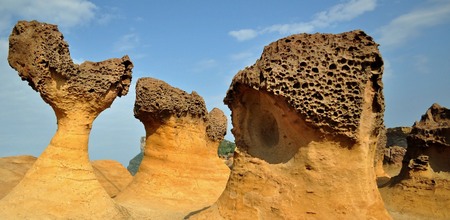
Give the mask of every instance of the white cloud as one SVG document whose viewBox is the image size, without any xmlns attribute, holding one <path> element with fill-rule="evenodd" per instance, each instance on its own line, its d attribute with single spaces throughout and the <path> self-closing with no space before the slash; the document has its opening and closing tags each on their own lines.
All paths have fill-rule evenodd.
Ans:
<svg viewBox="0 0 450 220">
<path fill-rule="evenodd" d="M 114 50 L 118 52 L 129 52 L 129 51 L 134 49 L 139 45 L 140 41 L 140 40 L 139 36 L 135 33 L 131 33 L 123 36 L 114 44 Z"/>
<path fill-rule="evenodd" d="M 444 23 L 450 22 L 450 2 L 446 1 L 433 1 L 438 4 L 431 5 L 427 7 L 417 9 L 405 14 L 398 17 L 393 20 L 387 25 L 379 29 L 379 32 L 381 36 L 379 40 L 381 46 L 386 47 L 398 46 L 405 42 L 412 37 L 417 36 L 423 29 Z"/>
<path fill-rule="evenodd" d="M 313 20 L 306 22 L 293 23 L 287 24 L 278 24 L 256 30 L 252 29 L 245 29 L 234 31 L 230 31 L 229 35 L 236 38 L 239 41 L 243 41 L 255 38 L 259 35 L 267 33 L 271 33 L 276 32 L 280 34 L 290 34 L 306 32 L 309 33 L 314 31 L 315 29 L 327 27 L 336 23 L 341 22 L 349 21 L 361 15 L 366 12 L 374 10 L 376 6 L 376 0 L 349 0 L 347 2 L 335 5 L 326 11 L 322 11 L 318 13 L 314 16 Z"/>
<path fill-rule="evenodd" d="M 242 30 L 234 31 L 230 31 L 229 34 L 230 35 L 234 37 L 239 41 L 243 41 L 251 39 L 256 37 L 258 34 L 255 30 L 249 29 L 240 29 Z"/>
<path fill-rule="evenodd" d="M 66 28 L 82 24 L 91 21 L 95 16 L 95 10 L 98 8 L 92 2 L 85 0 L 3 0 L 0 6 L 0 17 L 2 21 L 0 25 L 0 33 L 8 29 L 12 22 L 12 19 L 24 19 L 28 20 L 35 19 L 43 22 L 54 23 Z"/>
</svg>

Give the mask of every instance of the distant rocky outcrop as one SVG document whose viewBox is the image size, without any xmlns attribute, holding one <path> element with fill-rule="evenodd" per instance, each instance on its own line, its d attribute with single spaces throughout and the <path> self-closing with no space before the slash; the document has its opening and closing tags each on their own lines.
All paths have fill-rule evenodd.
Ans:
<svg viewBox="0 0 450 220">
<path fill-rule="evenodd" d="M 411 178 L 411 179 L 424 177 L 429 178 L 442 178 L 450 181 L 450 110 L 446 108 L 442 107 L 438 104 L 433 104 L 421 118 L 421 120 L 415 123 L 410 134 L 407 138 L 408 146 L 404 161 L 405 161 L 404 168 L 402 171 L 403 178 Z"/>
<path fill-rule="evenodd" d="M 220 110 L 214 109 L 208 114 L 203 98 L 193 91 L 191 94 L 171 86 L 163 81 L 151 78 L 140 78 L 137 83 L 136 88 L 135 117 L 143 123 L 146 131 L 146 143 L 144 157 L 139 169 L 130 185 L 116 197 L 116 201 L 130 210 L 135 218 L 160 219 L 181 219 L 191 211 L 203 208 L 215 202 L 225 187 L 229 174 L 229 169 L 217 155 L 217 148 L 226 131 L 226 118 Z"/>
<path fill-rule="evenodd" d="M 407 137 L 410 133 L 412 128 L 410 127 L 396 127 L 392 128 L 388 128 L 387 131 L 387 140 L 386 147 L 398 146 L 403 148 L 407 148 L 408 146 L 407 141 Z"/>
<path fill-rule="evenodd" d="M 386 135 L 387 141 L 385 145 L 381 150 L 381 156 L 383 166 L 383 170 L 387 175 L 388 177 L 392 177 L 398 175 L 402 166 L 403 158 L 406 152 L 407 146 L 407 137 L 411 131 L 411 127 L 396 127 L 394 128 L 388 128 L 386 131 Z"/>
<path fill-rule="evenodd" d="M 418 218 L 429 219 L 448 219 L 450 216 L 450 183 L 450 110 L 434 103 L 421 118 L 421 120 L 415 123 L 407 139 L 408 147 L 403 161 L 403 165 L 399 175 L 392 178 L 385 186 L 380 189 L 387 206 L 391 209 L 411 214 Z"/>
<path fill-rule="evenodd" d="M 237 147 L 235 154 L 233 168 L 226 188 L 216 203 L 207 209 L 191 213 L 187 218 L 196 219 L 391 219 L 385 209 L 375 182 L 374 160 L 380 131 L 383 127 L 384 100 L 381 79 L 383 71 L 383 62 L 376 44 L 370 36 L 359 30 L 340 34 L 298 34 L 281 39 L 266 46 L 260 58 L 255 64 L 237 73 L 232 82 L 224 101 L 232 111 L 233 132 Z"/>
<path fill-rule="evenodd" d="M 0 219 L 115 219 L 128 217 L 128 213 L 114 202 L 100 184 L 97 179 L 88 157 L 88 139 L 94 119 L 104 110 L 110 106 L 116 97 L 126 95 L 131 81 L 132 63 L 127 56 L 98 62 L 87 61 L 79 65 L 73 63 L 69 51 L 69 47 L 63 36 L 58 30 L 58 26 L 34 21 L 19 21 L 13 29 L 9 39 L 9 49 L 8 60 L 11 67 L 17 70 L 21 78 L 27 81 L 30 86 L 39 93 L 43 100 L 52 107 L 56 115 L 58 128 L 49 145 L 15 188 L 0 201 Z"/>
</svg>

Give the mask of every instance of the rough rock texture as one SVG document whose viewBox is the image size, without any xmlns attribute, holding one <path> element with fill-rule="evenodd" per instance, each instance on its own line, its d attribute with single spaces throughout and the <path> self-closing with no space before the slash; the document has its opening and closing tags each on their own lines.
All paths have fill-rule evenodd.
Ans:
<svg viewBox="0 0 450 220">
<path fill-rule="evenodd" d="M 219 197 L 225 186 L 229 175 L 229 169 L 217 155 L 218 141 L 224 138 L 217 135 L 225 133 L 220 130 L 226 123 L 221 123 L 223 114 L 215 110 L 208 115 L 203 99 L 194 92 L 189 94 L 179 89 L 172 87 L 163 81 L 151 78 L 140 78 L 137 83 L 136 88 L 135 117 L 144 124 L 146 131 L 146 145 L 142 162 L 139 169 L 130 185 L 116 197 L 116 201 L 129 209 L 135 218 L 160 219 L 181 219 L 190 212 L 212 204 Z"/>
<path fill-rule="evenodd" d="M 399 175 L 393 178 L 385 186 L 380 189 L 387 206 L 391 212 L 396 212 L 400 214 L 407 214 L 424 219 L 449 219 L 450 217 L 450 184 L 450 110 L 437 104 L 433 104 L 422 117 L 420 121 L 414 124 L 410 134 L 407 138 L 408 147 L 403 161 L 403 165 Z"/>
<path fill-rule="evenodd" d="M 209 112 L 208 116 L 208 120 L 206 130 L 208 136 L 210 140 L 220 143 L 223 139 L 226 134 L 227 130 L 227 119 L 223 112 L 219 109 L 218 108 L 214 108 Z"/>
<path fill-rule="evenodd" d="M 113 198 L 125 188 L 126 188 L 133 178 L 126 168 L 120 163 L 116 161 L 112 160 L 96 160 L 91 162 L 94 169 L 94 172 L 99 182 L 109 195 L 109 196 Z"/>
<path fill-rule="evenodd" d="M 387 165 L 402 166 L 402 162 L 407 149 L 399 146 L 390 146 L 392 147 L 385 148 L 384 157 L 384 163 Z"/>
<path fill-rule="evenodd" d="M 44 101 L 52 107 L 56 114 L 58 129 L 49 145 L 28 172 L 20 183 L 6 196 L 0 202 L 0 219 L 33 218 L 110 219 L 123 218 L 128 216 L 127 212 L 112 200 L 97 180 L 88 158 L 88 140 L 93 121 L 103 110 L 109 107 L 117 96 L 126 95 L 131 81 L 131 72 L 133 65 L 128 57 L 117 58 L 95 63 L 87 61 L 80 65 L 74 64 L 70 56 L 68 45 L 55 25 L 45 23 L 20 21 L 16 24 L 9 38 L 10 43 L 8 61 L 12 68 L 16 69 L 22 79 L 28 81 L 29 85 L 40 94 Z"/>
<path fill-rule="evenodd" d="M 233 166 L 226 189 L 216 203 L 208 209 L 187 216 L 194 219 L 390 219 L 381 199 L 375 183 L 374 161 L 379 132 L 383 125 L 383 115 L 384 109 L 381 77 L 383 70 L 383 62 L 375 42 L 361 30 L 339 34 L 305 34 L 293 35 L 279 40 L 265 47 L 261 58 L 252 66 L 241 71 L 235 76 L 224 100 L 232 112 L 233 131 L 237 146 Z"/>
<path fill-rule="evenodd" d="M 442 107 L 437 104 L 433 104 L 421 118 L 421 120 L 413 125 L 410 135 L 407 137 L 408 147 L 404 160 L 405 162 L 403 171 L 406 176 L 403 178 L 413 178 L 416 176 L 432 177 L 437 176 L 441 177 L 450 181 L 450 110 L 446 108 Z"/>
<path fill-rule="evenodd" d="M 16 156 L 6 157 L 0 158 L 0 199 L 7 195 L 11 190 L 13 188 L 18 184 L 25 174 L 31 167 L 37 158 L 29 155 L 23 156 Z"/>
<path fill-rule="evenodd" d="M 115 197 L 117 193 L 121 191 L 131 182 L 132 178 L 130 174 L 119 162 L 111 160 L 98 160 L 94 161 L 91 161 L 96 176 L 100 183 L 105 189 L 111 197 Z M 0 181 L 0 199 L 10 192 L 21 180 L 37 159 L 37 157 L 25 155 L 23 156 L 13 156 L 0 158 L 0 176 L 2 177 Z"/>
<path fill-rule="evenodd" d="M 410 127 L 396 127 L 394 128 L 388 128 L 387 131 L 386 136 L 387 134 L 387 140 L 386 147 L 398 146 L 406 149 L 408 147 L 407 142 L 407 137 L 410 133 L 412 128 Z"/>
<path fill-rule="evenodd" d="M 388 178 L 398 175 L 402 166 L 403 158 L 406 152 L 407 144 L 407 137 L 411 131 L 411 127 L 397 127 L 391 128 L 386 129 L 386 137 L 387 139 L 385 145 L 379 149 L 381 154 L 379 159 L 383 162 L 381 163 L 377 163 L 378 167 L 382 164 L 383 171 L 384 171 Z M 381 178 L 383 175 L 376 175 Z M 380 173 L 378 169 L 377 174 Z"/>
<path fill-rule="evenodd" d="M 379 131 L 377 144 L 375 158 L 374 164 L 375 168 L 375 173 L 377 177 L 389 177 L 389 175 L 385 170 L 383 167 L 383 163 L 386 144 L 387 143 L 386 128 L 382 126 Z"/>
</svg>

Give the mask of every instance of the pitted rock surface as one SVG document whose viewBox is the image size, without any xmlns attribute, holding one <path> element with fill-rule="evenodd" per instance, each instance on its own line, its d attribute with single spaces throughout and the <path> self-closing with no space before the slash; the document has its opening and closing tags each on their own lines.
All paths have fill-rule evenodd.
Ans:
<svg viewBox="0 0 450 220">
<path fill-rule="evenodd" d="M 420 121 L 415 123 L 413 126 L 411 133 L 408 137 L 408 147 L 417 147 L 417 148 L 434 146 L 435 147 L 450 147 L 450 110 L 435 103 L 428 109 L 426 113 L 422 116 Z"/>
<path fill-rule="evenodd" d="M 239 72 L 235 76 L 224 100 L 232 112 L 233 132 L 236 144 L 230 177 L 225 190 L 217 201 L 208 208 L 191 213 L 187 218 L 194 219 L 390 219 L 377 188 L 374 165 L 376 149 L 385 143 L 383 119 L 384 105 L 381 80 L 383 69 L 383 62 L 375 42 L 361 30 L 339 34 L 298 34 L 281 39 L 266 46 L 260 59 L 253 65 Z M 378 152 L 379 160 L 381 166 L 382 152 Z"/>
<path fill-rule="evenodd" d="M 131 74 L 133 65 L 128 56 L 106 60 L 101 62 L 92 62 L 86 61 L 80 65 L 74 64 L 70 56 L 69 47 L 62 34 L 58 30 L 57 25 L 42 23 L 35 21 L 19 21 L 14 28 L 9 39 L 10 43 L 8 59 L 10 65 L 19 72 L 21 78 L 28 81 L 30 86 L 35 90 L 39 92 L 45 101 L 53 106 L 53 103 L 59 101 L 50 90 L 53 89 L 54 84 L 58 90 L 64 90 L 71 95 L 66 99 L 77 99 L 77 101 L 94 101 L 102 98 L 111 90 L 116 90 L 119 97 L 127 94 L 129 86 L 131 82 Z"/>
<path fill-rule="evenodd" d="M 227 119 L 223 111 L 217 108 L 213 108 L 209 113 L 208 116 L 208 120 L 206 130 L 208 137 L 213 141 L 218 142 L 222 141 L 227 131 Z"/>
<path fill-rule="evenodd" d="M 378 113 L 377 120 L 378 127 L 383 124 L 384 100 L 382 93 L 382 86 L 381 75 L 383 71 L 383 62 L 374 40 L 362 31 L 358 30 L 339 34 L 305 34 L 293 35 L 277 41 L 265 47 L 262 56 L 254 65 L 239 72 L 234 78 L 224 102 L 229 105 L 233 102 L 239 84 L 243 84 L 258 90 L 265 90 L 272 94 L 283 97 L 309 124 L 319 128 L 330 134 L 338 134 L 346 136 L 351 139 L 356 140 L 357 129 L 361 118 L 364 90 L 369 85 L 375 89 L 377 95 L 373 102 L 373 110 Z"/>
<path fill-rule="evenodd" d="M 173 87 L 161 80 L 150 78 L 140 78 L 137 83 L 136 88 L 136 100 L 134 110 L 135 117 L 142 121 L 162 121 L 172 116 L 180 117 L 187 116 L 202 118 L 205 122 L 207 119 L 207 110 L 203 98 L 196 93 L 195 91 L 190 94 L 182 90 Z"/>
</svg>

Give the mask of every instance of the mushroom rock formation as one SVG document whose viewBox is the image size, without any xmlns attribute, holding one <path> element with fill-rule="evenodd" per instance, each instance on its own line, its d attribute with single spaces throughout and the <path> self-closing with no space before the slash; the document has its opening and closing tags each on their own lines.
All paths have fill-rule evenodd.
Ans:
<svg viewBox="0 0 450 220">
<path fill-rule="evenodd" d="M 450 110 L 437 104 L 433 104 L 421 118 L 421 120 L 415 123 L 407 139 L 408 146 L 403 160 L 403 164 L 399 175 L 394 177 L 380 190 L 388 208 L 392 210 L 399 210 L 424 219 L 449 219 L 450 217 L 450 184 Z"/>
<path fill-rule="evenodd" d="M 215 204 L 206 210 L 194 212 L 186 217 L 194 219 L 391 219 L 385 209 L 376 185 L 374 166 L 375 152 L 377 145 L 379 132 L 383 125 L 384 101 L 381 78 L 383 70 L 383 62 L 375 42 L 361 30 L 339 34 L 304 34 L 294 35 L 281 39 L 266 46 L 261 56 L 254 65 L 244 69 L 235 76 L 224 100 L 232 112 L 233 133 L 235 137 L 237 148 L 234 159 L 234 164 L 225 190 Z"/>
<path fill-rule="evenodd" d="M 120 58 L 111 59 L 96 63 L 87 61 L 79 65 L 74 64 L 70 56 L 68 45 L 56 25 L 47 24 L 34 21 L 29 22 L 19 21 L 13 29 L 9 39 L 10 43 L 8 60 L 11 67 L 17 70 L 22 79 L 28 81 L 29 85 L 40 94 L 44 101 L 52 107 L 56 115 L 58 128 L 49 145 L 27 173 L 20 183 L 6 196 L 0 202 L 0 217 L 4 219 L 33 218 L 112 219 L 127 217 L 128 213 L 111 199 L 96 178 L 88 156 L 88 140 L 93 121 L 103 110 L 109 107 L 117 96 L 126 95 L 131 81 L 132 63 L 127 56 Z"/>
<path fill-rule="evenodd" d="M 229 174 L 229 169 L 217 155 L 218 146 L 226 132 L 226 119 L 220 110 L 215 109 L 208 114 L 203 99 L 195 92 L 189 94 L 177 88 L 172 87 L 163 81 L 151 78 L 140 78 L 137 83 L 136 88 L 135 117 L 143 123 L 146 131 L 146 143 L 143 160 L 131 184 L 116 197 L 116 201 L 130 210 L 138 218 L 143 217 L 153 219 L 180 219 L 192 211 L 203 208 L 215 202 L 225 187 Z"/>
</svg>

